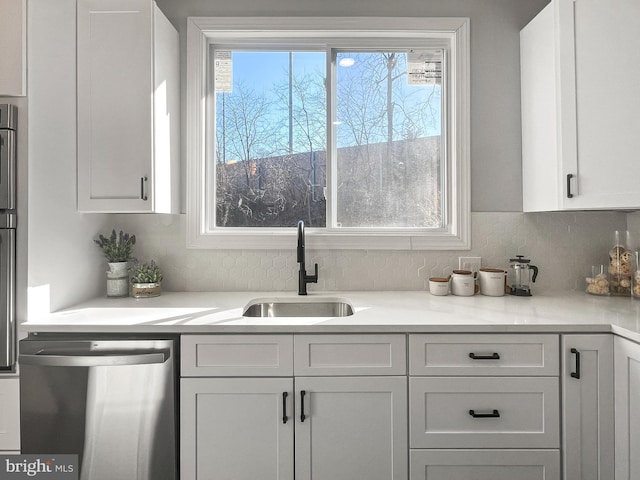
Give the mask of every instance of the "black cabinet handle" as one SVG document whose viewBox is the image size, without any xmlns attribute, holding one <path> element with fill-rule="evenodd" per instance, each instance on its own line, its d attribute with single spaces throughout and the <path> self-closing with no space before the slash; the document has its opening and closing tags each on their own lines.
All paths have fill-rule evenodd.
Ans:
<svg viewBox="0 0 640 480">
<path fill-rule="evenodd" d="M 476 354 L 472 352 L 473 353 L 469 353 L 469 358 L 476 360 L 496 360 L 500 359 L 500 355 L 499 354 L 495 352 L 490 355 L 476 355 Z"/>
<path fill-rule="evenodd" d="M 145 184 L 148 180 L 149 179 L 145 176 L 142 176 L 140 180 L 140 186 L 141 190 L 140 193 L 140 197 L 143 201 L 147 201 L 149 199 L 148 198 L 145 191 Z"/>
<path fill-rule="evenodd" d="M 305 414 L 304 413 L 304 400 L 306 393 L 306 391 L 305 390 L 301 390 L 300 394 L 301 400 L 301 410 L 300 421 L 303 422 L 306 418 Z"/>
<path fill-rule="evenodd" d="M 567 174 L 566 179 L 567 194 L 567 198 L 573 198 L 574 195 L 571 192 L 571 179 L 575 176 L 572 174 Z"/>
<path fill-rule="evenodd" d="M 283 424 L 286 424 L 288 420 L 288 417 L 286 411 L 286 401 L 288 396 L 288 392 L 284 392 L 282 393 L 283 411 L 283 416 L 282 421 L 283 419 Z"/>
<path fill-rule="evenodd" d="M 470 410 L 469 411 L 469 415 L 470 415 L 474 418 L 499 418 L 500 414 L 498 410 L 494 409 L 491 413 L 476 413 L 474 409 Z"/>
<path fill-rule="evenodd" d="M 571 372 L 570 375 L 573 378 L 580 379 L 581 370 L 580 361 L 580 353 L 576 348 L 572 348 L 571 347 L 570 352 L 575 355 L 575 372 Z"/>
</svg>

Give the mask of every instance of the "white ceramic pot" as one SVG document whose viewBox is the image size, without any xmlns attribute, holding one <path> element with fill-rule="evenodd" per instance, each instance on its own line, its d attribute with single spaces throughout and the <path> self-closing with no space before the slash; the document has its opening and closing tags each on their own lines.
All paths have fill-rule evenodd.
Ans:
<svg viewBox="0 0 640 480">
<path fill-rule="evenodd" d="M 129 295 L 129 279 L 128 272 L 129 262 L 108 262 L 109 269 L 106 273 L 107 277 L 107 297 L 125 297 Z"/>
<path fill-rule="evenodd" d="M 475 294 L 476 290 L 475 277 L 472 271 L 464 270 L 454 270 L 451 276 L 451 293 L 458 296 L 471 296 Z"/>
<path fill-rule="evenodd" d="M 505 294 L 506 278 L 506 274 L 505 270 L 488 268 L 486 269 L 480 269 L 479 274 L 480 294 L 488 296 L 502 296 Z"/>
<path fill-rule="evenodd" d="M 448 295 L 449 291 L 449 285 L 450 277 L 430 277 L 429 280 L 429 290 L 432 295 L 441 296 Z"/>
</svg>

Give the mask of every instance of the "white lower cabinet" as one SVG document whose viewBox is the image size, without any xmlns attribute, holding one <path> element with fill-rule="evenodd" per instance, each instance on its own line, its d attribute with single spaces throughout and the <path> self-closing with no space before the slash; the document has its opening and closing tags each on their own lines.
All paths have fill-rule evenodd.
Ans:
<svg viewBox="0 0 640 480">
<path fill-rule="evenodd" d="M 409 380 L 410 480 L 560 480 L 560 436 L 558 335 L 428 335 L 409 335 Z"/>
<path fill-rule="evenodd" d="M 294 424 L 291 394 L 293 387 L 293 378 L 182 378 L 181 383 L 181 475 L 182 479 L 277 480 L 293 480 L 293 434 Z"/>
<path fill-rule="evenodd" d="M 614 411 L 613 338 L 611 334 L 591 334 L 587 335 L 564 335 L 562 339 L 562 349 L 563 371 L 562 377 L 563 393 L 563 452 L 564 480 L 609 480 L 614 478 Z"/>
<path fill-rule="evenodd" d="M 406 377 L 295 377 L 298 406 L 296 413 L 295 442 L 295 480 L 400 480 L 407 479 L 407 420 Z"/>
<path fill-rule="evenodd" d="M 636 480 L 640 478 L 640 419 L 640 344 L 615 336 L 614 343 L 615 369 L 615 480 Z"/>
<path fill-rule="evenodd" d="M 404 480 L 408 479 L 407 389 L 406 362 L 388 361 L 406 357 L 405 335 L 295 335 L 300 358 L 312 359 L 317 372 L 336 371 L 339 376 L 293 376 L 292 335 L 183 335 L 181 369 L 181 480 L 291 480 Z M 338 352 L 328 364 L 321 358 L 330 350 Z M 375 374 L 391 370 L 400 374 L 392 376 Z M 381 349 L 386 351 L 386 361 L 381 361 Z M 371 375 L 354 374 L 364 370 Z"/>
</svg>

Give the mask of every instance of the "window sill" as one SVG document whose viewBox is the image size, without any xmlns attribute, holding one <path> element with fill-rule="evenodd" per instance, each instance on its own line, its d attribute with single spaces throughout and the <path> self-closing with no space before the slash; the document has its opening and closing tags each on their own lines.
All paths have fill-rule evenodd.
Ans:
<svg viewBox="0 0 640 480">
<path fill-rule="evenodd" d="M 467 250 L 471 248 L 468 228 L 463 234 L 457 235 L 447 232 L 441 232 L 425 234 L 373 233 L 366 232 L 358 233 L 344 233 L 328 232 L 305 228 L 306 245 L 310 248 L 328 250 L 455 250 Z M 198 249 L 274 249 L 287 250 L 295 247 L 297 235 L 296 227 L 282 231 L 273 230 L 258 234 L 251 232 L 242 233 L 232 232 L 222 232 L 204 235 L 189 236 L 187 243 L 187 248 Z"/>
</svg>

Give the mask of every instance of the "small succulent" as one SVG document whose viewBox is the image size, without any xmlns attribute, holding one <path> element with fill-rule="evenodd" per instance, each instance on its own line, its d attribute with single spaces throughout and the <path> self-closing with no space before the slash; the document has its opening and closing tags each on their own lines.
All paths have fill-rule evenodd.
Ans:
<svg viewBox="0 0 640 480">
<path fill-rule="evenodd" d="M 93 240 L 102 250 L 109 263 L 120 262 L 127 262 L 133 260 L 132 252 L 136 241 L 135 235 L 131 235 L 120 230 L 118 235 L 114 228 L 111 234 L 108 238 L 100 234 L 97 240 Z"/>
<path fill-rule="evenodd" d="M 130 269 L 131 279 L 131 283 L 158 283 L 162 281 L 163 277 L 160 269 L 156 263 L 152 260 L 149 262 L 140 263 L 136 262 Z"/>
</svg>

